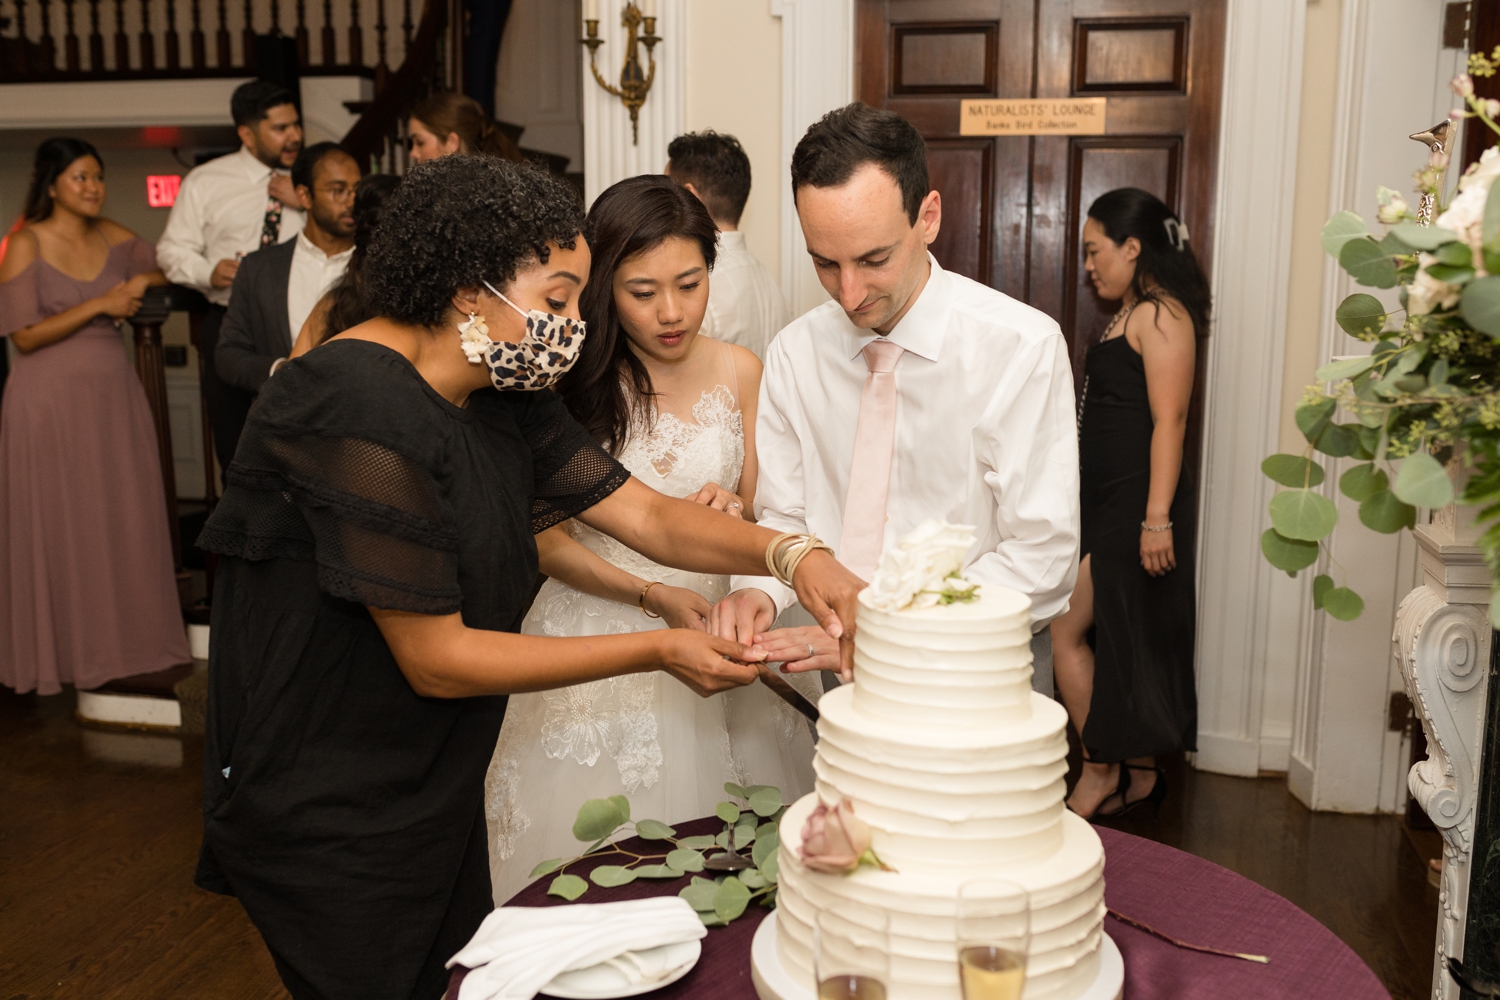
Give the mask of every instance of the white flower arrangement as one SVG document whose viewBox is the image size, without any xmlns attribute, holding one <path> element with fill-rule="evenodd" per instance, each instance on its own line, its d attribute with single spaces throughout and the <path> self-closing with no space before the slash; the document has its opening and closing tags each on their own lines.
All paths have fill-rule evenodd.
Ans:
<svg viewBox="0 0 1500 1000">
<path fill-rule="evenodd" d="M 919 610 L 940 605 L 969 602 L 978 599 L 979 585 L 965 579 L 961 573 L 965 557 L 975 542 L 975 528 L 928 519 L 883 554 L 866 598 L 871 606 L 884 611 Z"/>
</svg>

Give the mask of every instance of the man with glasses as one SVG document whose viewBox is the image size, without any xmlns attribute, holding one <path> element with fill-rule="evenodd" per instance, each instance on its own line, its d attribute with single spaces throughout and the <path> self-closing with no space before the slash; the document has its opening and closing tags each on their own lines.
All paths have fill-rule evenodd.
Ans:
<svg viewBox="0 0 1500 1000">
<path fill-rule="evenodd" d="M 353 195 L 361 177 L 357 162 L 337 143 L 324 142 L 303 149 L 292 168 L 292 178 L 298 201 L 306 215 L 306 225 L 294 240 L 260 249 L 244 259 L 235 278 L 229 308 L 222 327 L 215 362 L 218 376 L 229 384 L 254 394 L 287 358 L 301 328 L 319 300 L 344 273 L 354 246 Z"/>
</svg>

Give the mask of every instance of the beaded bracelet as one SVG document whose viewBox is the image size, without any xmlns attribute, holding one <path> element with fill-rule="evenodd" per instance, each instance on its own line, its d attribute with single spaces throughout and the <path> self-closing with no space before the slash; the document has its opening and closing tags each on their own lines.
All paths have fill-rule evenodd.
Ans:
<svg viewBox="0 0 1500 1000">
<path fill-rule="evenodd" d="M 782 533 L 773 538 L 766 551 L 766 564 L 772 576 L 785 586 L 794 588 L 793 577 L 800 562 L 813 551 L 825 551 L 832 555 L 834 550 L 812 534 Z"/>
<path fill-rule="evenodd" d="M 1141 522 L 1141 530 L 1156 533 L 1172 530 L 1173 525 L 1170 519 L 1166 524 L 1153 526 L 1144 521 Z"/>
</svg>

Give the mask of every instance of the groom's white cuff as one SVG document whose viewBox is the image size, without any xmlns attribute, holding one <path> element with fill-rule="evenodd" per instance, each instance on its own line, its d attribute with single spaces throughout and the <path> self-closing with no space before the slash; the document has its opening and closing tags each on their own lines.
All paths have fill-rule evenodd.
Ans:
<svg viewBox="0 0 1500 1000">
<path fill-rule="evenodd" d="M 778 617 L 788 607 L 798 602 L 795 592 L 772 577 L 732 576 L 730 582 L 730 592 L 747 589 L 761 590 L 769 596 L 775 605 L 775 610 Z"/>
</svg>

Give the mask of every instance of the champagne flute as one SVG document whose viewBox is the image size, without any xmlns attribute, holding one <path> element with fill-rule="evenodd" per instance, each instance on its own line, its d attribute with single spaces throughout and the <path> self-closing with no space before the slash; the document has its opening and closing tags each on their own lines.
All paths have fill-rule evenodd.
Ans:
<svg viewBox="0 0 1500 1000">
<path fill-rule="evenodd" d="M 1030 904 L 1028 892 L 1021 885 L 1002 879 L 981 879 L 963 883 L 959 888 L 956 901 L 956 939 L 961 990 L 964 1000 L 1019 1000 L 1024 989 L 1027 957 L 1030 943 Z"/>
<path fill-rule="evenodd" d="M 814 923 L 814 968 L 818 1000 L 886 1000 L 889 976 L 888 916 L 883 910 L 860 909 L 857 922 L 827 911 L 817 913 Z"/>
</svg>

